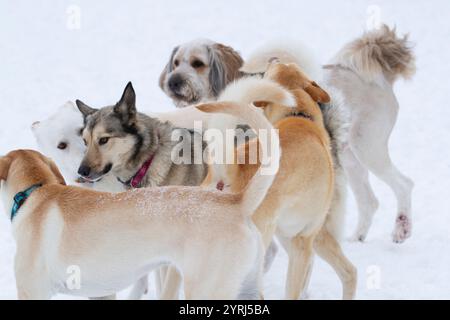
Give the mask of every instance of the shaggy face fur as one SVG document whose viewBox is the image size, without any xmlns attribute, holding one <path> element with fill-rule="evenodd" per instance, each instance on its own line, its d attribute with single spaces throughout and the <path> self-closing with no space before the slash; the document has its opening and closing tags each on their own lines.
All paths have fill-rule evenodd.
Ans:
<svg viewBox="0 0 450 320">
<path fill-rule="evenodd" d="M 239 70 L 243 63 L 241 56 L 233 48 L 208 40 L 201 39 L 192 41 L 174 48 L 168 62 L 163 71 L 160 77 L 159 84 L 162 90 L 173 100 L 177 107 L 183 107 L 207 100 L 215 99 L 228 83 L 241 76 L 241 74 Z"/>
</svg>

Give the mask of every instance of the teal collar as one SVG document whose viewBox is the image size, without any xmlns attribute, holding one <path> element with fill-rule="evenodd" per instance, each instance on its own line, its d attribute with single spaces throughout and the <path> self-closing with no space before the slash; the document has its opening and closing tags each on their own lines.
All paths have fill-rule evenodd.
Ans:
<svg viewBox="0 0 450 320">
<path fill-rule="evenodd" d="M 17 214 L 18 211 L 32 193 L 34 191 L 42 186 L 42 184 L 36 184 L 23 191 L 18 193 L 14 196 L 14 201 L 13 206 L 11 212 L 11 221 L 14 219 Z"/>
</svg>

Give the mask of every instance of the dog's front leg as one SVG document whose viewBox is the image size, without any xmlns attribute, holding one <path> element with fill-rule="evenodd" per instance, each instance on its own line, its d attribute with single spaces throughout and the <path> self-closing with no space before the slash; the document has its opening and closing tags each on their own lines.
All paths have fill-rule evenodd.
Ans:
<svg viewBox="0 0 450 320">
<path fill-rule="evenodd" d="M 50 282 L 43 279 L 41 275 L 36 275 L 36 277 L 30 276 L 27 274 L 16 274 L 16 284 L 18 296 L 18 300 L 46 300 L 50 299 L 52 295 L 51 290 Z"/>
</svg>

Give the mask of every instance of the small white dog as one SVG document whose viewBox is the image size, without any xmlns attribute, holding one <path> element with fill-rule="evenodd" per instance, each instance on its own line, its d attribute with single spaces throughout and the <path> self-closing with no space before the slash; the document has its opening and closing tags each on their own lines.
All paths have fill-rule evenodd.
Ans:
<svg viewBox="0 0 450 320">
<path fill-rule="evenodd" d="M 83 187 L 92 188 L 99 191 L 120 192 L 125 190 L 123 186 L 116 178 L 111 175 L 106 176 L 95 184 L 80 180 L 78 173 L 77 175 L 78 168 L 83 158 L 85 150 L 85 146 L 81 137 L 81 131 L 83 127 L 83 117 L 74 103 L 70 101 L 68 101 L 58 109 L 56 113 L 42 121 L 37 121 L 32 124 L 32 131 L 34 135 L 39 149 L 46 155 L 53 159 L 69 184 L 73 184 L 82 185 Z"/>
<path fill-rule="evenodd" d="M 369 183 L 369 171 L 386 183 L 394 192 L 398 203 L 397 216 L 393 233 L 393 241 L 399 243 L 410 237 L 412 229 L 411 212 L 411 194 L 413 186 L 413 182 L 399 171 L 392 162 L 389 153 L 388 144 L 389 138 L 396 121 L 399 105 L 393 90 L 393 84 L 400 77 L 409 78 L 415 73 L 415 61 L 411 47 L 407 37 L 399 38 L 394 31 L 384 25 L 380 29 L 368 32 L 361 37 L 345 45 L 329 64 L 324 67 L 324 78 L 327 84 L 341 91 L 343 96 L 345 105 L 351 113 L 351 124 L 347 141 L 347 145 L 343 150 L 339 150 L 341 160 L 347 174 L 358 205 L 359 219 L 354 239 L 361 241 L 365 240 L 371 224 L 373 216 L 378 207 L 378 202 Z"/>
</svg>

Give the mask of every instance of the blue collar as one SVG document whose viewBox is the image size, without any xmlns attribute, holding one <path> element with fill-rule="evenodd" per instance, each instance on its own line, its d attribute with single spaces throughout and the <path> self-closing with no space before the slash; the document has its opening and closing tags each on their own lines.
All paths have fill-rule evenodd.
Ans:
<svg viewBox="0 0 450 320">
<path fill-rule="evenodd" d="M 11 221 L 14 219 L 17 214 L 18 211 L 28 198 L 31 194 L 34 191 L 42 186 L 42 184 L 36 184 L 23 191 L 18 193 L 14 196 L 14 201 L 13 206 L 11 212 Z"/>
</svg>

